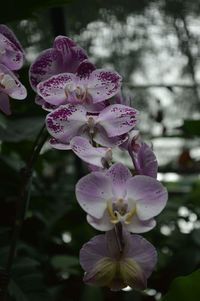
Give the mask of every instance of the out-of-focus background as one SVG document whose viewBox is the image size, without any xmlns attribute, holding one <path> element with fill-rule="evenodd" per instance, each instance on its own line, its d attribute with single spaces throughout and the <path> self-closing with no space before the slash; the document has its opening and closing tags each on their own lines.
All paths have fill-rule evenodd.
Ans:
<svg viewBox="0 0 200 301">
<path fill-rule="evenodd" d="M 157 156 L 159 164 L 158 178 L 169 188 L 169 200 L 166 208 L 157 219 L 157 227 L 144 235 L 158 249 L 158 263 L 155 271 L 148 282 L 148 288 L 144 293 L 136 292 L 128 287 L 119 293 L 111 292 L 107 289 L 94 288 L 84 285 L 82 281 L 83 272 L 79 265 L 78 257 L 81 246 L 98 232 L 93 229 L 87 224 L 84 213 L 76 203 L 74 189 L 77 180 L 88 172 L 83 164 L 70 152 L 51 149 L 47 146 L 43 148 L 41 156 L 37 162 L 33 177 L 30 202 L 23 227 L 13 270 L 10 288 L 11 300 L 22 301 L 108 301 L 133 301 L 160 300 L 171 289 L 164 301 L 185 300 L 198 301 L 197 293 L 200 276 L 193 272 L 200 267 L 200 143 L 200 2 L 196 0 L 75 0 L 45 0 L 17 1 L 7 0 L 1 5 L 0 22 L 11 27 L 24 47 L 26 55 L 26 63 L 23 69 L 19 72 L 21 80 L 28 89 L 28 98 L 24 101 L 11 101 L 12 117 L 0 116 L 0 170 L 1 189 L 0 194 L 0 265 L 4 266 L 8 252 L 11 231 L 15 215 L 15 205 L 20 183 L 19 172 L 23 166 L 31 150 L 32 144 L 44 120 L 46 113 L 34 103 L 34 94 L 28 82 L 28 68 L 41 51 L 51 46 L 56 35 L 66 35 L 75 40 L 81 47 L 85 48 L 92 62 L 101 68 L 113 68 L 123 76 L 123 93 L 130 101 L 132 106 L 140 111 L 138 127 L 144 140 L 151 144 Z M 131 168 L 131 162 L 125 154 L 114 153 L 115 160 L 123 162 Z M 170 287 L 174 277 L 191 275 L 177 280 Z"/>
</svg>

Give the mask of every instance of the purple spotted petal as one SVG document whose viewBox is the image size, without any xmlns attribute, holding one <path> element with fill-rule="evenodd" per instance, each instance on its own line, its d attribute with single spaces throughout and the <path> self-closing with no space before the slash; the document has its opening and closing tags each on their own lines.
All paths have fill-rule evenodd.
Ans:
<svg viewBox="0 0 200 301">
<path fill-rule="evenodd" d="M 65 88 L 67 84 L 68 86 L 72 85 L 73 86 L 76 81 L 76 77 L 74 74 L 66 73 L 62 73 L 57 75 L 53 76 L 46 80 L 38 84 L 37 89 L 38 94 L 48 102 L 54 105 L 59 105 L 65 103 L 69 100 L 70 95 L 66 94 Z"/>
<path fill-rule="evenodd" d="M 143 220 L 147 220 L 159 214 L 164 208 L 166 204 L 168 196 L 167 190 L 163 186 L 160 182 L 151 177 L 145 176 L 139 176 L 141 175 L 128 179 L 126 184 L 127 194 L 130 203 L 133 202 L 132 205 L 136 204 L 136 209 L 139 219 Z"/>
<path fill-rule="evenodd" d="M 136 119 L 138 112 L 134 109 L 130 107 L 119 104 L 117 105 L 111 105 L 106 108 L 100 112 L 98 119 L 99 124 L 104 128 L 107 133 L 108 136 L 111 137 L 118 136 L 128 132 L 129 131 L 134 127 L 136 123 Z"/>
<path fill-rule="evenodd" d="M 90 74 L 96 69 L 94 65 L 95 64 L 93 64 L 87 60 L 86 60 L 82 62 L 79 66 L 76 73 L 77 75 L 80 79 L 89 78 Z"/>
<path fill-rule="evenodd" d="M 102 218 L 98 219 L 93 217 L 94 216 L 88 215 L 87 216 L 87 221 L 91 226 L 100 231 L 108 231 L 112 229 L 113 229 L 114 226 L 115 225 L 110 222 L 110 217 L 107 210 L 106 210 L 103 215 Z"/>
<path fill-rule="evenodd" d="M 9 39 L 7 37 L 0 33 L 0 63 L 4 64 L 6 66 L 11 70 L 17 70 L 21 68 L 23 64 L 24 56 L 23 52 Z"/>
<path fill-rule="evenodd" d="M 74 137 L 71 141 L 70 143 L 72 151 L 80 158 L 84 161 L 88 163 L 99 167 L 103 167 L 103 160 L 106 156 L 107 152 L 108 154 L 109 149 L 101 147 L 93 147 L 86 138 L 80 137 Z"/>
<path fill-rule="evenodd" d="M 10 105 L 9 99 L 8 95 L 7 95 L 4 93 L 0 92 L 0 110 L 7 115 L 10 115 L 11 114 Z"/>
<path fill-rule="evenodd" d="M 138 152 L 136 157 L 138 168 L 138 170 L 136 170 L 140 173 L 138 174 L 150 176 L 151 177 L 156 178 L 157 176 L 158 165 L 156 157 L 154 153 L 150 147 L 145 143 L 142 143 L 142 144 Z"/>
<path fill-rule="evenodd" d="M 110 179 L 102 173 L 100 172 L 94 172 L 92 173 L 87 175 L 81 179 L 79 181 L 76 185 L 76 197 L 78 202 L 84 211 L 85 211 L 90 215 L 96 218 L 100 219 L 103 215 L 107 207 L 107 201 L 111 199 L 112 197 L 112 184 Z"/>
<path fill-rule="evenodd" d="M 62 56 L 58 50 L 51 48 L 42 52 L 31 65 L 29 71 L 29 77 L 32 88 L 36 91 L 37 91 L 36 86 L 41 82 L 47 79 L 56 74 L 58 74 L 64 71 L 62 63 Z"/>
<path fill-rule="evenodd" d="M 121 85 L 121 77 L 117 72 L 111 71 L 107 71 L 103 69 L 97 69 L 91 73 L 89 78 L 88 81 L 88 94 L 91 96 L 94 103 L 100 102 L 110 98 L 119 92 Z"/>
<path fill-rule="evenodd" d="M 5 25 L 4 24 L 0 24 L 0 33 L 6 37 L 20 50 L 21 50 L 22 53 L 23 51 L 22 47 L 21 45 L 14 33 Z"/>
<path fill-rule="evenodd" d="M 125 196 L 126 192 L 126 183 L 132 176 L 128 168 L 124 166 L 124 165 L 120 163 L 117 163 L 112 166 L 109 169 L 106 173 L 106 176 L 110 178 L 112 181 L 113 190 L 113 194 L 118 198 L 122 198 Z"/>
<path fill-rule="evenodd" d="M 54 45 L 53 43 L 54 48 L 58 50 L 62 56 L 63 62 L 62 62 L 64 70 L 63 72 L 66 72 L 75 73 L 81 62 L 87 59 L 87 54 L 86 56 L 85 50 L 78 46 L 76 46 L 75 42 L 69 38 L 64 36 L 58 36 L 55 38 Z"/>
<path fill-rule="evenodd" d="M 156 221 L 154 219 L 150 219 L 148 220 L 142 221 L 138 219 L 137 215 L 135 215 L 132 219 L 130 223 L 131 224 L 126 224 L 125 226 L 128 231 L 132 233 L 144 233 L 149 231 L 155 227 L 156 225 Z"/>
<path fill-rule="evenodd" d="M 0 92 L 2 92 L 6 94 L 15 99 L 19 99 L 20 100 L 26 98 L 27 94 L 26 89 L 21 83 L 18 79 L 14 74 L 13 72 L 8 69 L 5 65 L 1 64 L 0 65 Z"/>
<path fill-rule="evenodd" d="M 71 141 L 72 138 L 79 135 L 79 132 L 87 120 L 86 116 L 86 112 L 83 106 L 79 105 L 78 105 L 66 104 L 68 105 L 63 105 L 58 108 L 47 115 L 46 119 L 46 123 L 47 129 L 51 135 L 62 143 L 67 144 Z"/>
</svg>

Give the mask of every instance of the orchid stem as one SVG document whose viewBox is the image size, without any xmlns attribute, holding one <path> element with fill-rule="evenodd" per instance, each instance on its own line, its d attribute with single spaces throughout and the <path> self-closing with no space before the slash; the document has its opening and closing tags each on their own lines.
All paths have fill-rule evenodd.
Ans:
<svg viewBox="0 0 200 301">
<path fill-rule="evenodd" d="M 122 225 L 119 221 L 119 223 L 115 224 L 114 228 L 117 242 L 119 249 L 120 253 L 122 253 L 123 252 L 124 244 L 122 229 Z"/>
<path fill-rule="evenodd" d="M 9 252 L 5 268 L 4 273 L 9 278 L 3 289 L 3 301 L 7 301 L 7 290 L 8 284 L 13 262 L 15 257 L 18 239 L 19 239 L 21 229 L 25 216 L 28 206 L 30 197 L 32 181 L 32 171 L 35 163 L 45 142 L 46 142 L 48 135 L 45 131 L 45 125 L 43 125 L 34 142 L 30 156 L 27 162 L 25 167 L 21 171 L 21 187 L 20 191 L 19 196 L 16 203 L 16 216 L 14 224 L 13 229 Z"/>
</svg>

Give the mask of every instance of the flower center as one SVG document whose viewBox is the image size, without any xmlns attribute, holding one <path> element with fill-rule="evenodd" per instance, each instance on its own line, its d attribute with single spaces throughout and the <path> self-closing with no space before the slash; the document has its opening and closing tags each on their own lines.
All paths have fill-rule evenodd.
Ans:
<svg viewBox="0 0 200 301">
<path fill-rule="evenodd" d="M 82 85 L 75 85 L 74 83 L 70 83 L 66 85 L 64 89 L 66 97 L 69 98 L 69 97 L 72 93 L 77 99 L 81 101 L 85 100 L 85 99 L 87 95 L 87 89 Z"/>
<path fill-rule="evenodd" d="M 8 74 L 0 73 L 0 87 L 4 89 L 11 89 L 15 87 L 15 80 Z"/>
<path fill-rule="evenodd" d="M 107 205 L 107 209 L 110 216 L 110 219 L 111 223 L 115 224 L 119 222 L 123 222 L 126 224 L 130 224 L 133 217 L 136 213 L 136 208 L 135 206 L 129 210 L 128 209 L 128 204 L 123 200 L 125 199 L 120 198 L 115 202 L 109 201 Z"/>
</svg>

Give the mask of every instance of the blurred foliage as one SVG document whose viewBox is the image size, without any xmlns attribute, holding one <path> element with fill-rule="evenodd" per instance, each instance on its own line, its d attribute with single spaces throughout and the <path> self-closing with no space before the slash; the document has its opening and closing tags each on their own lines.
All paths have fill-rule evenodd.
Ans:
<svg viewBox="0 0 200 301">
<path fill-rule="evenodd" d="M 0 114 L 0 177 L 1 181 L 0 200 L 0 266 L 5 268 L 16 210 L 16 204 L 20 189 L 22 171 L 31 153 L 34 141 L 44 121 L 45 112 L 34 103 L 34 94 L 28 82 L 28 68 L 30 63 L 42 49 L 51 47 L 55 32 L 65 33 L 75 38 L 82 47 L 86 47 L 97 66 L 115 67 L 124 77 L 124 93 L 132 98 L 135 106 L 142 111 L 140 126 L 145 138 L 154 137 L 153 128 L 159 127 L 161 135 L 181 138 L 187 147 L 172 160 L 160 168 L 163 179 L 169 190 L 169 201 L 166 208 L 157 219 L 157 227 L 144 236 L 157 247 L 159 258 L 157 268 L 149 280 L 147 291 L 143 293 L 132 291 L 111 292 L 107 289 L 102 289 L 85 286 L 82 282 L 82 271 L 78 263 L 79 251 L 82 245 L 98 232 L 87 224 L 84 213 L 79 207 L 75 199 L 74 187 L 78 179 L 87 173 L 85 166 L 70 152 L 52 150 L 46 143 L 35 165 L 32 181 L 30 202 L 22 229 L 16 257 L 12 270 L 9 290 L 12 301 L 43 301 L 47 300 L 58 301 L 108 301 L 132 301 L 159 300 L 164 294 L 163 301 L 183 300 L 198 301 L 200 273 L 195 271 L 200 267 L 200 204 L 199 159 L 190 158 L 189 149 L 199 144 L 200 125 L 198 116 L 193 117 L 199 107 L 199 92 L 197 86 L 197 77 L 199 53 L 199 35 L 190 29 L 189 20 L 200 15 L 200 5 L 198 0 L 161 0 L 157 1 L 103 0 L 61 0 L 15 1 L 8 0 L 2 4 L 0 15 L 1 23 L 5 22 L 12 27 L 27 52 L 27 64 L 20 72 L 21 81 L 28 87 L 28 97 L 26 101 L 11 101 L 13 115 L 8 118 Z M 170 39 L 166 41 L 165 48 L 172 56 L 176 53 L 183 58 L 184 63 L 179 72 L 181 78 L 190 79 L 194 85 L 193 89 L 184 89 L 167 86 L 162 88 L 174 101 L 168 105 L 162 106 L 162 95 L 158 97 L 153 94 L 152 88 L 136 90 L 127 84 L 134 82 L 134 77 L 139 71 L 139 77 L 143 76 L 144 81 L 148 79 L 148 74 L 151 70 L 147 63 L 152 54 L 157 58 L 160 52 L 160 45 L 155 49 L 150 30 L 158 31 L 158 41 L 161 36 L 173 36 L 178 48 L 170 47 Z M 107 32 L 100 40 L 106 53 L 102 55 L 95 51 L 98 40 L 97 33 Z M 171 124 L 181 117 L 182 125 L 178 124 L 171 130 Z M 167 178 L 168 173 L 175 171 L 176 181 Z M 162 156 L 167 157 L 168 153 L 167 144 Z M 158 61 L 157 70 L 161 66 Z M 168 124 L 165 118 L 169 116 Z M 160 13 L 162 19 L 157 18 Z M 159 76 L 156 81 L 161 82 Z"/>
</svg>

